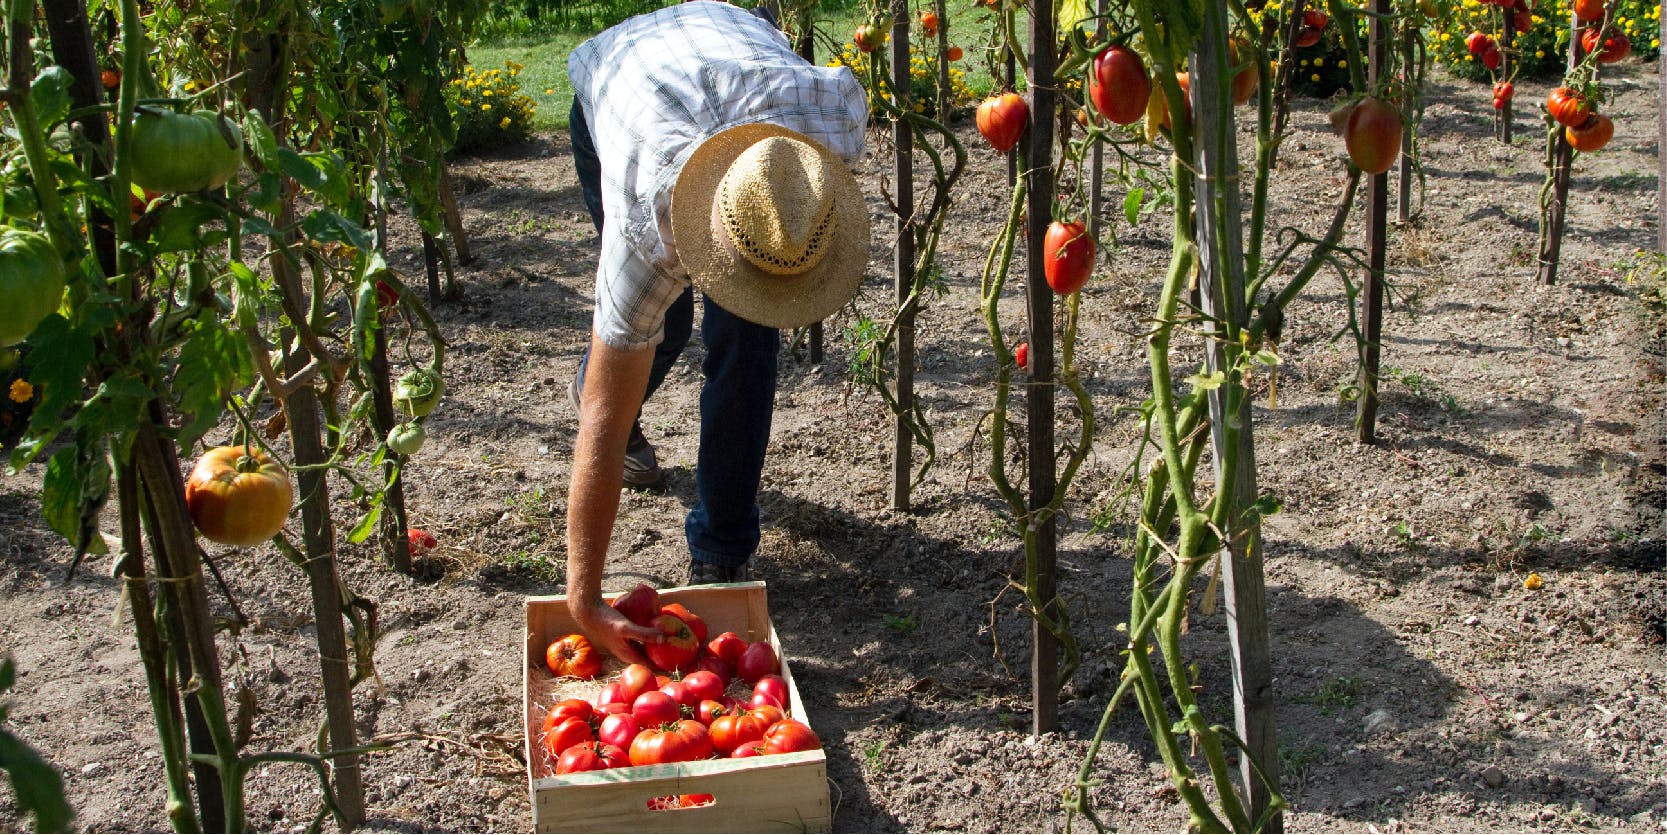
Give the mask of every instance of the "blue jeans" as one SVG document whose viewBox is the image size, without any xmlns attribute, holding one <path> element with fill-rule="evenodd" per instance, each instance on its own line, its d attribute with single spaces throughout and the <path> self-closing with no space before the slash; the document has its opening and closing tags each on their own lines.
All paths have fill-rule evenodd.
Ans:
<svg viewBox="0 0 1667 835">
<path fill-rule="evenodd" d="M 778 330 L 749 322 L 703 297 L 702 338 L 706 353 L 702 366 L 705 379 L 699 398 L 700 432 L 695 474 L 697 501 L 685 519 L 686 536 L 692 559 L 729 568 L 744 566 L 761 540 L 757 498 L 772 419 L 780 341 Z M 692 337 L 694 310 L 693 287 L 686 288 L 666 313 L 663 340 L 656 346 L 644 401 L 657 390 Z M 575 99 L 569 121 L 576 169 L 587 209 L 599 233 L 604 222 L 598 157 L 579 102 Z M 589 354 L 588 348 L 578 370 L 581 388 Z"/>
</svg>

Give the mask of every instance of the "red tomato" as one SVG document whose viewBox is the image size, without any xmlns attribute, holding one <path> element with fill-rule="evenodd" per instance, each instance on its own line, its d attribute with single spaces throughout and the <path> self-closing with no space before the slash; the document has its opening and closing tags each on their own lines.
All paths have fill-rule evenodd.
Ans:
<svg viewBox="0 0 1667 835">
<path fill-rule="evenodd" d="M 1259 77 L 1253 61 L 1239 70 L 1233 77 L 1231 84 L 1231 93 L 1235 106 L 1244 105 L 1253 95 L 1259 84 Z M 1248 52 L 1254 55 L 1254 51 L 1249 45 L 1238 40 L 1230 41 L 1229 59 L 1232 65 L 1237 66 L 1241 61 L 1241 54 Z"/>
<path fill-rule="evenodd" d="M 575 633 L 559 638 L 548 646 L 546 654 L 546 663 L 552 675 L 559 677 L 568 677 L 588 679 L 597 675 L 601 670 L 603 665 L 602 656 L 584 635 Z"/>
<path fill-rule="evenodd" d="M 1596 53 L 1596 60 L 1600 63 L 1618 63 L 1631 55 L 1631 43 L 1629 38 L 1615 26 L 1611 25 L 1600 30 L 1597 26 L 1586 27 L 1581 39 L 1583 49 L 1588 53 Z"/>
<path fill-rule="evenodd" d="M 997 152 L 1006 153 L 1014 147 L 1027 127 L 1029 108 L 1024 98 L 1013 92 L 1005 92 L 987 97 L 979 106 L 976 113 L 976 123 L 981 134 Z"/>
<path fill-rule="evenodd" d="M 688 719 L 644 729 L 630 745 L 629 755 L 632 765 L 648 765 L 665 763 L 693 761 L 708 758 L 713 752 L 713 745 L 705 727 L 695 720 Z"/>
<path fill-rule="evenodd" d="M 870 53 L 884 43 L 887 36 L 883 29 L 866 23 L 857 26 L 853 35 L 853 43 L 862 53 Z"/>
<path fill-rule="evenodd" d="M 730 756 L 739 747 L 762 741 L 766 726 L 762 719 L 749 713 L 734 715 L 726 715 L 718 717 L 711 723 L 709 733 L 714 750 L 722 756 Z"/>
<path fill-rule="evenodd" d="M 694 717 L 704 725 L 711 726 L 713 722 L 731 712 L 731 708 L 721 701 L 712 699 L 704 699 L 695 706 Z"/>
<path fill-rule="evenodd" d="M 713 638 L 707 645 L 708 650 L 714 655 L 732 665 L 736 664 L 741 655 L 748 646 L 748 641 L 739 637 L 736 633 L 726 631 Z"/>
<path fill-rule="evenodd" d="M 1014 357 L 1017 367 L 1021 369 L 1026 369 L 1028 365 L 1030 350 L 1027 342 L 1019 342 L 1014 350 Z"/>
<path fill-rule="evenodd" d="M 1317 30 L 1322 30 L 1329 24 L 1329 18 L 1327 14 L 1315 8 L 1309 8 L 1304 11 L 1303 23 L 1305 27 L 1311 28 Z"/>
<path fill-rule="evenodd" d="M 570 717 L 560 720 L 542 736 L 544 747 L 550 759 L 554 759 L 573 746 L 595 741 L 595 737 L 588 722 L 584 720 Z"/>
<path fill-rule="evenodd" d="M 753 696 L 755 700 L 761 695 L 772 698 L 777 705 L 785 710 L 790 708 L 789 688 L 786 681 L 778 675 L 771 674 L 760 677 L 754 684 Z"/>
<path fill-rule="evenodd" d="M 1375 174 L 1386 172 L 1399 155 L 1402 130 L 1402 116 L 1393 106 L 1377 98 L 1367 97 L 1359 102 L 1349 114 L 1344 130 L 1345 144 L 1351 161 L 1366 174 Z"/>
<path fill-rule="evenodd" d="M 724 694 L 726 682 L 711 671 L 697 670 L 683 677 L 682 682 L 694 698 L 698 701 L 720 699 Z"/>
<path fill-rule="evenodd" d="M 1492 37 L 1479 31 L 1473 31 L 1465 40 L 1466 48 L 1472 55 L 1479 56 L 1488 51 L 1497 49 L 1496 43 Z"/>
<path fill-rule="evenodd" d="M 772 706 L 755 706 L 747 711 L 746 715 L 753 716 L 763 723 L 763 727 L 767 729 L 786 718 L 785 713 L 780 707 Z"/>
<path fill-rule="evenodd" d="M 1614 131 L 1614 124 L 1608 117 L 1601 114 L 1593 114 L 1581 127 L 1565 127 L 1565 136 L 1570 145 L 1581 152 L 1591 152 L 1599 150 L 1608 144 L 1613 137 Z"/>
<path fill-rule="evenodd" d="M 764 752 L 762 742 L 756 742 L 737 747 L 729 754 L 729 758 L 741 758 L 757 756 L 762 756 Z"/>
<path fill-rule="evenodd" d="M 626 699 L 620 682 L 616 679 L 605 684 L 598 696 L 596 701 L 598 705 L 623 702 L 627 703 L 631 700 Z"/>
<path fill-rule="evenodd" d="M 767 730 L 763 738 L 765 754 L 778 754 L 821 749 L 822 745 L 820 740 L 808 725 L 793 719 L 784 719 Z"/>
<path fill-rule="evenodd" d="M 1077 221 L 1054 221 L 1048 226 L 1044 239 L 1044 272 L 1046 281 L 1056 294 L 1065 295 L 1079 291 L 1085 284 L 1093 271 L 1095 252 L 1095 242 L 1088 236 L 1085 225 Z"/>
<path fill-rule="evenodd" d="M 1533 25 L 1533 21 L 1532 14 L 1526 9 L 1518 9 L 1511 13 L 1511 24 L 1515 32 L 1522 33 L 1530 31 Z"/>
<path fill-rule="evenodd" d="M 247 547 L 267 542 L 282 529 L 291 507 L 293 491 L 285 468 L 262 451 L 249 446 L 222 446 L 207 451 L 196 463 L 185 486 L 185 498 L 189 514 L 196 528 L 204 537 L 221 544 Z"/>
<path fill-rule="evenodd" d="M 612 768 L 627 767 L 631 765 L 627 752 L 614 745 L 595 742 L 576 744 L 559 755 L 554 774 L 563 774 L 602 770 Z"/>
<path fill-rule="evenodd" d="M 659 692 L 663 693 L 670 697 L 681 706 L 691 708 L 699 704 L 699 699 L 694 696 L 686 684 L 682 680 L 668 682 L 659 688 Z"/>
<path fill-rule="evenodd" d="M 1569 87 L 1557 87 L 1550 91 L 1547 98 L 1547 110 L 1555 121 L 1567 127 L 1577 127 L 1583 125 L 1594 112 L 1591 104 L 1581 93 Z"/>
<path fill-rule="evenodd" d="M 1294 45 L 1299 48 L 1304 48 L 1311 47 L 1319 43 L 1323 36 L 1322 30 L 1304 25 L 1298 32 L 1294 41 Z"/>
<path fill-rule="evenodd" d="M 660 630 L 665 637 L 659 642 L 644 645 L 644 650 L 651 663 L 663 670 L 680 671 L 692 668 L 700 645 L 690 627 L 681 619 L 673 615 L 662 614 L 652 620 L 649 626 Z"/>
<path fill-rule="evenodd" d="M 749 684 L 755 683 L 761 676 L 778 673 L 780 669 L 779 660 L 772 646 L 766 641 L 757 641 L 748 646 L 736 662 L 736 672 L 738 677 Z"/>
<path fill-rule="evenodd" d="M 121 79 L 121 74 L 119 70 L 111 69 L 106 69 L 101 72 L 100 77 L 102 85 L 106 90 L 114 90 L 119 87 Z"/>
<path fill-rule="evenodd" d="M 935 35 L 939 25 L 939 18 L 935 11 L 929 9 L 921 12 L 920 19 L 921 26 L 924 34 L 928 36 Z"/>
<path fill-rule="evenodd" d="M 676 721 L 681 718 L 681 706 L 674 698 L 659 690 L 644 692 L 633 701 L 631 713 L 641 727 L 646 728 Z"/>
<path fill-rule="evenodd" d="M 545 719 L 543 726 L 543 731 L 546 735 L 561 721 L 568 718 L 576 718 L 590 723 L 594 716 L 594 712 L 590 703 L 582 699 L 566 699 L 558 702 L 551 707 Z"/>
<path fill-rule="evenodd" d="M 678 796 L 678 802 L 682 808 L 691 808 L 715 804 L 715 796 L 710 794 L 684 794 Z"/>
<path fill-rule="evenodd" d="M 1119 125 L 1129 125 L 1139 120 L 1144 113 L 1152 86 L 1150 78 L 1138 53 L 1126 46 L 1119 45 L 1106 48 L 1093 60 L 1088 79 L 1088 94 L 1096 110 L 1107 119 Z"/>
<path fill-rule="evenodd" d="M 1496 82 L 1493 88 L 1493 95 L 1496 101 L 1500 101 L 1509 102 L 1514 96 L 1514 85 L 1508 81 Z"/>
<path fill-rule="evenodd" d="M 661 614 L 670 614 L 679 618 L 686 624 L 694 634 L 698 643 L 704 645 L 707 641 L 709 633 L 709 627 L 703 618 L 691 612 L 681 603 L 668 603 L 661 606 Z"/>
<path fill-rule="evenodd" d="M 603 718 L 597 732 L 597 738 L 601 742 L 627 749 L 640 731 L 641 725 L 631 713 L 618 713 L 609 715 Z"/>
<path fill-rule="evenodd" d="M 437 538 L 425 530 L 413 528 L 408 530 L 408 542 L 410 554 L 414 556 L 423 556 L 438 545 Z"/>
<path fill-rule="evenodd" d="M 695 661 L 695 671 L 706 671 L 711 673 L 725 684 L 734 677 L 734 668 L 731 663 L 713 654 L 704 648 Z"/>
<path fill-rule="evenodd" d="M 1491 71 L 1498 70 L 1502 64 L 1502 53 L 1496 48 L 1485 51 L 1481 56 L 1482 62 L 1487 69 Z"/>
<path fill-rule="evenodd" d="M 635 588 L 612 601 L 612 606 L 633 623 L 646 627 L 660 612 L 661 607 L 658 592 L 646 584 L 640 584 Z"/>
<path fill-rule="evenodd" d="M 1599 21 L 1605 16 L 1605 0 L 1573 0 L 1570 6 L 1580 21 Z"/>
<path fill-rule="evenodd" d="M 617 679 L 619 686 L 618 701 L 627 702 L 632 702 L 641 694 L 658 688 L 654 672 L 648 666 L 641 664 L 631 664 L 621 671 Z"/>
<path fill-rule="evenodd" d="M 946 56 L 948 60 L 952 62 L 959 61 L 963 58 L 964 53 L 961 47 L 957 46 L 950 46 L 946 51 Z"/>
<path fill-rule="evenodd" d="M 631 710 L 631 704 L 620 702 L 609 702 L 598 704 L 595 710 L 597 716 L 605 718 L 607 715 L 620 714 L 629 714 Z"/>
</svg>

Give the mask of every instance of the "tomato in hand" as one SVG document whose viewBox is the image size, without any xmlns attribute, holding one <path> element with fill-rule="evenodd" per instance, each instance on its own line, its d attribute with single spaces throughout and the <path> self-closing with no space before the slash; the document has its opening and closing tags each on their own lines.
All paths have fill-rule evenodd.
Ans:
<svg viewBox="0 0 1667 835">
<path fill-rule="evenodd" d="M 997 152 L 1006 153 L 1014 147 L 1027 127 L 1029 112 L 1029 106 L 1023 97 L 1011 91 L 989 96 L 978 107 L 976 113 L 976 124 L 981 134 Z"/>
<path fill-rule="evenodd" d="M 1578 127 L 1584 124 L 1595 111 L 1587 98 L 1576 90 L 1568 87 L 1556 87 L 1548 93 L 1546 107 L 1553 119 L 1566 127 Z"/>
<path fill-rule="evenodd" d="M 611 605 L 635 625 L 646 626 L 662 611 L 658 593 L 654 588 L 646 584 L 639 584 L 637 587 L 613 600 Z"/>
<path fill-rule="evenodd" d="M 1374 175 L 1386 172 L 1394 163 L 1400 152 L 1402 121 L 1400 113 L 1390 104 L 1374 97 L 1366 97 L 1359 102 L 1348 115 L 1344 130 L 1345 145 L 1350 159 L 1362 172 Z"/>
<path fill-rule="evenodd" d="M 555 775 L 603 770 L 613 768 L 627 767 L 631 765 L 627 752 L 615 745 L 598 742 L 590 742 L 575 745 L 563 751 L 559 756 L 555 770 Z"/>
<path fill-rule="evenodd" d="M 248 547 L 268 541 L 282 529 L 292 503 L 293 491 L 285 468 L 260 450 L 245 446 L 225 446 L 209 450 L 195 463 L 185 488 L 185 497 L 190 517 L 197 529 L 204 537 L 221 544 Z"/>
<path fill-rule="evenodd" d="M 688 610 L 683 604 L 674 602 L 661 605 L 660 614 L 670 614 L 682 620 L 694 634 L 698 643 L 704 645 L 707 641 L 710 629 L 704 619 Z"/>
<path fill-rule="evenodd" d="M 629 755 L 632 765 L 649 765 L 666 763 L 695 761 L 709 757 L 713 752 L 713 746 L 706 727 L 691 718 L 646 728 L 635 738 L 629 749 Z"/>
<path fill-rule="evenodd" d="M 680 672 L 693 667 L 693 663 L 698 653 L 699 645 L 692 630 L 678 616 L 661 614 L 648 625 L 661 631 L 663 636 L 661 642 L 644 644 L 644 651 L 651 663 L 663 670 Z"/>
<path fill-rule="evenodd" d="M 1139 120 L 1145 111 L 1152 87 L 1150 78 L 1138 53 L 1126 46 L 1118 45 L 1103 50 L 1092 62 L 1088 79 L 1088 94 L 1096 110 L 1107 119 L 1116 124 L 1129 125 Z"/>
<path fill-rule="evenodd" d="M 784 719 L 767 730 L 764 736 L 764 754 L 778 754 L 821 749 L 822 744 L 819 738 L 809 726 L 797 720 L 791 719 Z"/>
<path fill-rule="evenodd" d="M 1564 127 L 1565 137 L 1571 146 L 1580 152 L 1594 152 L 1606 146 L 1613 139 L 1614 127 L 1612 120 L 1601 114 L 1594 114 L 1579 127 Z"/>
<path fill-rule="evenodd" d="M 758 641 L 749 645 L 737 660 L 736 667 L 737 676 L 749 684 L 753 684 L 762 676 L 778 673 L 780 669 L 779 660 L 772 646 L 766 641 Z"/>
<path fill-rule="evenodd" d="M 603 666 L 602 656 L 584 635 L 575 633 L 561 637 L 548 646 L 546 654 L 546 663 L 553 676 L 566 677 L 587 679 L 595 677 L 601 670 Z"/>
<path fill-rule="evenodd" d="M 1088 234 L 1083 223 L 1076 221 L 1054 221 L 1048 226 L 1044 239 L 1044 276 L 1049 286 L 1059 295 L 1067 295 L 1079 291 L 1086 283 L 1093 271 L 1095 251 L 1095 242 Z"/>
</svg>

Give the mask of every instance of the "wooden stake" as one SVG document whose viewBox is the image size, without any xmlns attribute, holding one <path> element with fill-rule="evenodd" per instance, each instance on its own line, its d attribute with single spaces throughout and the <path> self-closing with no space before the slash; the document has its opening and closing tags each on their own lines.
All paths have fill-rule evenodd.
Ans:
<svg viewBox="0 0 1667 835">
<path fill-rule="evenodd" d="M 1543 226 L 1544 230 L 1538 262 L 1538 282 L 1548 286 L 1555 284 L 1560 263 L 1561 245 L 1565 230 L 1566 207 L 1574 150 L 1562 128 L 1554 130 L 1554 143 L 1552 171 L 1552 197 Z M 1579 20 L 1570 9 L 1570 39 L 1567 69 L 1573 70 L 1584 57 Z"/>
<path fill-rule="evenodd" d="M 1375 423 L 1379 400 L 1378 393 L 1384 293 L 1383 282 L 1386 248 L 1388 177 L 1386 172 L 1370 176 L 1368 181 L 1366 234 L 1368 254 L 1368 268 L 1362 292 L 1363 313 L 1361 320 L 1365 344 L 1360 372 L 1357 420 L 1357 440 L 1364 444 L 1375 444 Z M 1369 87 L 1375 89 L 1388 65 L 1389 49 L 1389 29 L 1384 21 L 1390 10 L 1390 0 L 1372 0 L 1374 15 L 1369 22 Z"/>
<path fill-rule="evenodd" d="M 1413 144 L 1415 123 L 1410 118 L 1403 126 L 1401 151 L 1398 166 L 1398 184 L 1397 217 L 1399 223 L 1405 224 L 1411 221 L 1411 199 L 1415 161 Z M 1414 27 L 1408 26 L 1401 31 L 1399 39 L 1403 80 L 1410 86 L 1414 77 L 1415 45 L 1417 31 Z"/>
<path fill-rule="evenodd" d="M 1027 182 L 1027 322 L 1030 339 L 1030 375 L 1026 399 L 1029 496 L 1031 513 L 1053 502 L 1056 480 L 1054 425 L 1054 298 L 1043 271 L 1045 257 L 1044 236 L 1052 214 L 1055 191 L 1052 179 L 1054 128 L 1057 100 L 1055 72 L 1056 22 L 1052 13 L 1030 14 L 1029 53 L 1030 118 L 1026 142 L 1022 142 Z M 1032 731 L 1039 735 L 1058 728 L 1058 641 L 1039 621 L 1033 623 L 1032 688 Z M 1034 597 L 1044 602 L 1044 612 L 1058 622 L 1056 577 L 1057 543 L 1057 520 L 1051 516 L 1037 523 L 1035 544 L 1038 567 Z"/>
<path fill-rule="evenodd" d="M 913 179 L 913 133 L 911 125 L 902 118 L 893 122 L 894 168 L 896 179 L 896 205 L 899 213 L 895 223 L 894 292 L 900 308 L 912 293 L 915 276 L 914 263 L 916 250 L 913 229 L 914 186 Z M 903 412 L 895 417 L 894 431 L 892 510 L 907 511 L 910 507 L 910 476 L 912 468 L 913 436 L 909 428 L 913 418 L 910 412 L 914 399 L 913 371 L 915 362 L 914 325 L 912 314 L 899 321 L 896 336 L 896 403 Z M 891 38 L 892 83 L 896 91 L 910 91 L 910 59 L 909 50 L 910 8 L 908 0 L 892 0 L 893 27 Z M 897 104 L 906 108 L 910 103 L 901 97 Z"/>
</svg>

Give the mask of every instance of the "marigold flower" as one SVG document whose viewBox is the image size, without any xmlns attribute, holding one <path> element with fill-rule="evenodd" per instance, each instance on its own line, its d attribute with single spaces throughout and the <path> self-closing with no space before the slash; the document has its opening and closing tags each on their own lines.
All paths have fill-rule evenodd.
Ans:
<svg viewBox="0 0 1667 835">
<path fill-rule="evenodd" d="M 11 383 L 8 395 L 10 400 L 20 404 L 29 402 L 33 398 L 34 390 L 32 386 L 28 381 L 21 379 L 16 379 Z"/>
</svg>

